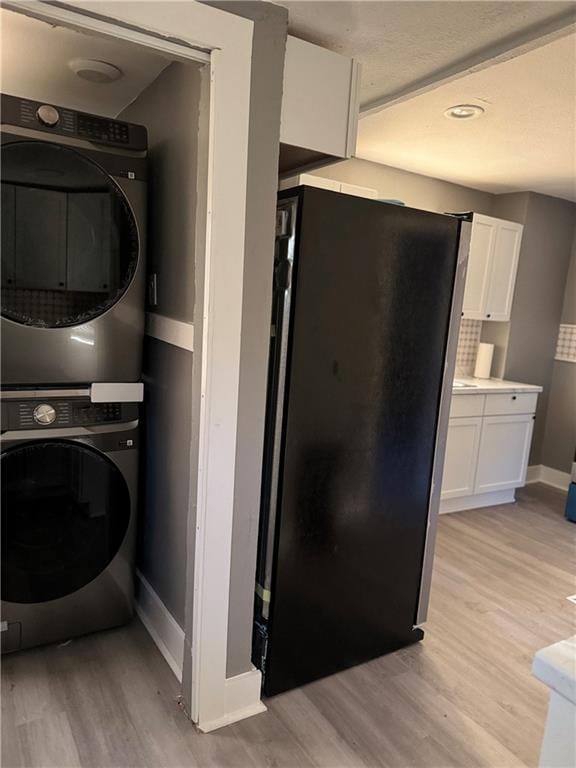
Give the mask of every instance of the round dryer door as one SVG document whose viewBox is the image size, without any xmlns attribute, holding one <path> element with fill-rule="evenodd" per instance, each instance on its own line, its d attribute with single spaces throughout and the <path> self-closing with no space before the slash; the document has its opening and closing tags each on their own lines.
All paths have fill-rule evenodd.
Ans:
<svg viewBox="0 0 576 768">
<path fill-rule="evenodd" d="M 2 486 L 2 600 L 18 603 L 40 603 L 65 596 L 90 583 L 108 566 L 119 550 L 126 534 L 130 518 L 130 496 L 126 482 L 117 466 L 101 452 L 78 443 L 56 440 L 28 443 L 7 449 L 1 456 Z"/>
<path fill-rule="evenodd" d="M 2 223 L 2 316 L 22 324 L 47 328 L 67 327 L 85 323 L 99 316 L 116 303 L 132 282 L 138 259 L 138 234 L 133 214 L 121 190 L 105 171 L 93 161 L 73 149 L 38 141 L 20 141 L 2 145 L 2 188 L 1 201 Z"/>
</svg>

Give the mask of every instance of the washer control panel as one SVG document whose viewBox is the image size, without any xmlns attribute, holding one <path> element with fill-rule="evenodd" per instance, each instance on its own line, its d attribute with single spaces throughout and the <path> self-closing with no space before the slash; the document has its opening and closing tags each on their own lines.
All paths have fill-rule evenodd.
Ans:
<svg viewBox="0 0 576 768">
<path fill-rule="evenodd" d="M 43 399 L 26 399 L 2 397 L 2 431 L 17 430 L 30 430 L 78 427 L 91 427 L 116 423 L 124 423 L 137 420 L 139 413 L 138 403 L 92 403 L 88 397 L 81 397 L 70 399 L 62 397 L 47 397 Z"/>
</svg>

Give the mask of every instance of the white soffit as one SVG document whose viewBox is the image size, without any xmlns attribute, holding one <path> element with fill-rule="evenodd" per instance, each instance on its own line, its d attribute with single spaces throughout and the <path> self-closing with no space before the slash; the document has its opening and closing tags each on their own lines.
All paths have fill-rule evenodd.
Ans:
<svg viewBox="0 0 576 768">
<path fill-rule="evenodd" d="M 133 44 L 85 34 L 62 27 L 54 27 L 44 22 L 3 8 L 0 12 L 2 78 L 1 83 L 2 92 L 105 116 L 114 117 L 132 101 L 170 64 L 170 60 Z M 121 69 L 124 75 L 117 81 L 105 84 L 86 81 L 78 77 L 68 66 L 68 62 L 77 58 L 105 61 Z"/>
<path fill-rule="evenodd" d="M 363 109 L 387 103 L 457 72 L 466 71 L 470 67 L 547 35 L 551 36 L 575 21 L 576 3 L 543 0 L 515 1 L 378 0 L 374 2 L 363 0 L 334 1 L 330 0 L 276 0 L 289 10 L 289 29 L 291 34 L 356 59 L 363 65 L 360 98 Z"/>
<path fill-rule="evenodd" d="M 494 193 L 530 190 L 576 201 L 576 34 L 571 34 L 515 58 L 464 77 L 360 119 L 357 154 L 361 158 Z M 485 107 L 485 113 L 475 120 L 451 120 L 444 117 L 444 111 L 453 105 L 471 103 Z"/>
</svg>

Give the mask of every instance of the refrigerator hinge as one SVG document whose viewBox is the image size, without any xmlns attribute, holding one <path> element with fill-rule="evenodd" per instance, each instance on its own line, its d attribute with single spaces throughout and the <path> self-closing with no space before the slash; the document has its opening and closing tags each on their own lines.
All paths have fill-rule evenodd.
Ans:
<svg viewBox="0 0 576 768">
<path fill-rule="evenodd" d="M 260 670 L 263 676 L 265 675 L 269 641 L 267 624 L 255 620 L 254 625 L 254 636 L 253 643 L 258 649 L 258 658 L 252 660 Z"/>
<path fill-rule="evenodd" d="M 276 237 L 285 237 L 290 234 L 289 229 L 289 212 L 287 209 L 279 208 L 276 212 Z"/>
</svg>

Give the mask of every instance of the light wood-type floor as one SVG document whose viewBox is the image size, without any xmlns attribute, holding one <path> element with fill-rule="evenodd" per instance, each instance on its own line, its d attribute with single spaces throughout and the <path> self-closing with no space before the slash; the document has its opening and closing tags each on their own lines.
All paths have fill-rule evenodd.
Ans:
<svg viewBox="0 0 576 768">
<path fill-rule="evenodd" d="M 65 647 L 44 648 L 6 657 L 3 664 L 3 767 L 174 768 L 182 766 L 273 767 L 316 766 L 327 768 L 362 766 L 460 768 L 471 765 L 498 768 L 536 765 L 547 705 L 547 689 L 530 675 L 532 656 L 537 649 L 575 633 L 576 607 L 565 599 L 576 592 L 573 573 L 576 527 L 562 518 L 563 494 L 543 486 L 531 486 L 520 492 L 518 504 L 442 516 L 440 521 L 431 613 L 423 643 L 268 701 L 268 712 L 206 736 L 197 732 L 178 707 L 178 683 L 140 624 L 78 640 Z"/>
</svg>

